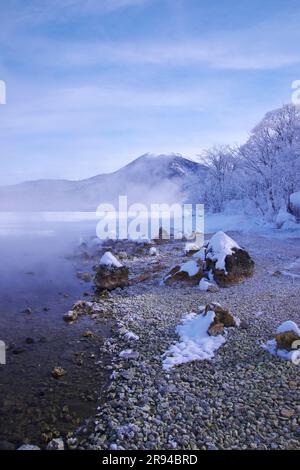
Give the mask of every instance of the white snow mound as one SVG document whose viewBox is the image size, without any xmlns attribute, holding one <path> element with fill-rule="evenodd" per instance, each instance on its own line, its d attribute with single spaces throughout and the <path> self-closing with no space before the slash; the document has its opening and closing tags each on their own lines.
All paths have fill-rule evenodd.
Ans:
<svg viewBox="0 0 300 470">
<path fill-rule="evenodd" d="M 108 251 L 104 253 L 100 260 L 100 265 L 105 266 L 111 266 L 119 268 L 123 266 L 111 252 Z"/>
<path fill-rule="evenodd" d="M 196 261 L 192 260 L 190 261 L 188 261 L 181 266 L 180 271 L 183 272 L 187 272 L 190 277 L 195 276 L 199 271 L 199 267 Z"/>
</svg>

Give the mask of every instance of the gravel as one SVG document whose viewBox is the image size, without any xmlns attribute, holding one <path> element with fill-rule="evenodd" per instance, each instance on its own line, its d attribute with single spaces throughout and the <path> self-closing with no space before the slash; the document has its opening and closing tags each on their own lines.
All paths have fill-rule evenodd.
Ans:
<svg viewBox="0 0 300 470">
<path fill-rule="evenodd" d="M 133 277 L 151 271 L 151 276 L 142 282 L 133 283 L 129 288 L 112 292 L 108 298 L 98 298 L 99 303 L 115 321 L 114 334 L 103 347 L 114 356 L 111 379 L 95 418 L 94 432 L 79 444 L 79 448 L 90 449 L 262 449 L 300 449 L 300 408 L 299 367 L 293 364 L 272 356 L 262 349 L 261 343 L 274 337 L 277 326 L 285 320 L 292 320 L 299 324 L 300 314 L 300 282 L 273 272 L 282 270 L 299 255 L 299 240 L 289 240 L 269 239 L 257 236 L 232 233 L 232 237 L 249 251 L 256 263 L 254 276 L 243 283 L 217 292 L 201 292 L 198 287 L 174 286 L 160 286 L 159 281 L 169 269 L 184 258 L 182 254 L 183 246 L 178 242 L 159 246 L 159 255 L 154 259 L 147 254 L 125 261 Z M 167 373 L 162 368 L 162 355 L 176 339 L 175 327 L 186 312 L 198 312 L 198 307 L 211 301 L 217 301 L 242 321 L 240 328 L 230 329 L 226 343 L 218 350 L 211 361 L 198 361 L 178 366 Z M 134 341 L 124 334 L 124 330 L 132 332 L 139 337 Z M 130 349 L 130 354 L 119 354 Z"/>
</svg>

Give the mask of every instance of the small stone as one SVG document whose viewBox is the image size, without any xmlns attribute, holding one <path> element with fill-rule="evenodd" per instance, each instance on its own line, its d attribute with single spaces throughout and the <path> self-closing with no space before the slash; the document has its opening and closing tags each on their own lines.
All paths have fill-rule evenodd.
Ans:
<svg viewBox="0 0 300 470">
<path fill-rule="evenodd" d="M 32 313 L 32 309 L 28 307 L 21 312 L 22 313 L 31 314 Z"/>
<path fill-rule="evenodd" d="M 286 418 L 291 418 L 295 414 L 293 410 L 284 408 L 280 411 L 281 416 L 285 417 Z"/>
<path fill-rule="evenodd" d="M 66 373 L 66 371 L 61 367 L 54 367 L 52 371 L 52 376 L 55 378 L 59 378 L 65 375 Z"/>
</svg>

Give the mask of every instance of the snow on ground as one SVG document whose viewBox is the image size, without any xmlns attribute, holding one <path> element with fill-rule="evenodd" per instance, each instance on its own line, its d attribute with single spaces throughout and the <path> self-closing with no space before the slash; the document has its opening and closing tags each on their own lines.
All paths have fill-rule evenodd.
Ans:
<svg viewBox="0 0 300 470">
<path fill-rule="evenodd" d="M 202 314 L 188 313 L 183 319 L 181 323 L 177 326 L 176 331 L 180 339 L 178 342 L 170 347 L 163 356 L 163 369 L 168 370 L 177 365 L 197 360 L 209 360 L 214 357 L 214 353 L 225 341 L 225 337 L 221 335 L 215 336 L 209 336 L 207 331 L 214 319 L 215 315 L 214 311 L 209 311 L 206 315 Z"/>
<path fill-rule="evenodd" d="M 192 255 L 193 258 L 198 259 L 202 261 L 205 261 L 206 254 L 206 250 L 205 247 L 202 247 L 201 249 Z"/>
<path fill-rule="evenodd" d="M 112 266 L 118 268 L 122 267 L 123 266 L 111 252 L 108 251 L 104 253 L 100 260 L 100 265 L 108 266 Z"/>
<path fill-rule="evenodd" d="M 192 251 L 200 250 L 200 246 L 197 245 L 197 244 L 189 242 L 185 244 L 185 248 L 184 250 L 185 254 L 187 254 Z"/>
<path fill-rule="evenodd" d="M 297 258 L 297 259 L 286 267 L 282 272 L 283 275 L 292 277 L 294 279 L 300 279 L 300 258 Z"/>
<path fill-rule="evenodd" d="M 240 212 L 233 213 L 227 212 L 214 214 L 205 213 L 204 221 L 205 231 L 206 234 L 215 232 L 222 230 L 226 232 L 233 231 L 237 231 L 247 233 L 256 233 L 265 236 L 275 238 L 300 238 L 300 223 L 297 224 L 292 221 L 285 221 L 279 230 L 274 224 L 265 222 L 260 218 Z"/>
<path fill-rule="evenodd" d="M 188 261 L 181 266 L 180 271 L 183 272 L 187 272 L 190 277 L 195 276 L 199 271 L 199 267 L 196 261 L 190 260 L 192 261 Z"/>
<path fill-rule="evenodd" d="M 207 279 L 203 278 L 200 281 L 199 285 L 199 289 L 202 291 L 206 292 L 210 287 L 214 287 L 214 284 L 210 283 Z"/>
<path fill-rule="evenodd" d="M 278 214 L 276 218 L 276 224 L 277 228 L 278 228 L 287 227 L 285 228 L 292 227 L 296 222 L 296 218 L 291 214 L 286 211 L 287 210 L 281 209 Z"/>
<path fill-rule="evenodd" d="M 232 255 L 233 251 L 232 252 L 233 248 L 240 249 L 239 245 L 231 238 L 223 232 L 219 230 L 210 240 L 207 249 L 207 258 L 211 259 L 211 260 L 216 262 L 216 268 L 221 270 L 225 270 L 225 259 L 227 255 Z"/>
</svg>

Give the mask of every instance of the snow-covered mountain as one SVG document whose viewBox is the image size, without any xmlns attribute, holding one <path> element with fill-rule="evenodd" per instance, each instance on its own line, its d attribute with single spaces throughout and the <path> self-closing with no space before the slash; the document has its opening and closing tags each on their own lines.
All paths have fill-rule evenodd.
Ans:
<svg viewBox="0 0 300 470">
<path fill-rule="evenodd" d="M 109 174 L 103 174 L 90 178 L 78 181 L 60 180 L 42 180 L 27 182 L 15 185 L 0 187 L 0 211 L 74 211 L 94 211 L 100 203 L 112 203 L 117 204 L 119 195 L 127 195 L 129 203 L 138 202 L 147 204 L 164 202 L 168 203 L 184 201 L 196 202 L 194 198 L 195 189 L 205 177 L 207 171 L 206 167 L 193 161 L 187 159 L 177 154 L 165 155 L 159 155 L 145 154 L 117 171 Z"/>
</svg>

